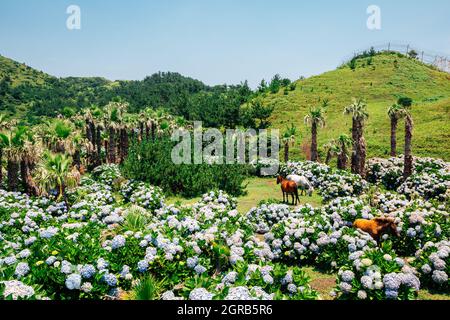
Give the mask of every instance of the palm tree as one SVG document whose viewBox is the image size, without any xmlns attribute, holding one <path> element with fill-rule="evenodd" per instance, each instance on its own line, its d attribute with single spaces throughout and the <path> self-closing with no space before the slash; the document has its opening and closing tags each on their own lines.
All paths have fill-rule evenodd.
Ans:
<svg viewBox="0 0 450 320">
<path fill-rule="evenodd" d="M 19 127 L 14 130 L 9 132 L 6 134 L 0 132 L 0 137 L 2 148 L 5 152 L 7 159 L 7 165 L 8 187 L 9 191 L 17 191 L 18 187 L 18 179 L 19 163 L 22 149 L 24 145 L 25 141 L 25 135 L 28 130 L 24 127 Z"/>
<path fill-rule="evenodd" d="M 118 102 L 110 102 L 105 109 L 105 113 L 104 120 L 105 126 L 108 130 L 109 137 L 108 150 L 108 159 L 110 163 L 116 163 L 117 159 L 117 139 L 116 135 L 120 130 L 122 124 L 123 118 L 124 113 L 128 107 L 128 103 Z"/>
<path fill-rule="evenodd" d="M 333 138 L 332 140 L 323 146 L 323 147 L 326 152 L 326 158 L 325 163 L 328 165 L 333 157 L 339 154 L 340 149 L 339 148 L 336 141 Z"/>
<path fill-rule="evenodd" d="M 3 180 L 3 173 L 2 169 L 3 159 L 3 149 L 2 140 L 0 140 L 0 188 L 1 188 Z M 5 114 L 0 114 L 0 131 L 4 129 L 8 128 L 9 124 L 7 117 Z"/>
<path fill-rule="evenodd" d="M 396 145 L 397 147 L 396 133 L 397 129 L 398 121 L 404 114 L 402 106 L 398 104 L 393 104 L 388 110 L 388 114 L 390 118 L 391 124 L 391 151 L 390 155 L 393 157 L 397 157 Z"/>
<path fill-rule="evenodd" d="M 328 100 L 324 100 L 322 106 L 310 108 L 309 113 L 305 116 L 304 120 L 305 124 L 310 125 L 311 127 L 311 134 L 312 138 L 311 143 L 311 161 L 316 162 L 318 161 L 317 138 L 317 133 L 318 127 L 325 127 L 325 119 L 324 117 L 325 109 L 328 105 Z"/>
<path fill-rule="evenodd" d="M 65 121 L 60 119 L 57 119 L 49 124 L 48 132 L 49 140 L 49 144 L 50 142 L 49 148 L 54 152 L 64 153 L 74 151 L 70 150 L 71 144 L 70 138 L 73 134 L 74 130 L 72 125 L 69 121 Z"/>
<path fill-rule="evenodd" d="M 411 111 L 411 107 L 413 102 L 411 98 L 403 97 L 398 100 L 398 104 L 400 104 L 403 108 L 402 113 L 405 118 L 405 135 L 404 158 L 404 170 L 403 175 L 404 181 L 411 176 L 413 171 L 413 163 L 412 148 L 413 126 L 413 121 Z"/>
<path fill-rule="evenodd" d="M 36 191 L 34 187 L 34 183 L 32 180 L 31 174 L 40 158 L 41 158 L 42 146 L 40 142 L 34 140 L 32 135 L 30 134 L 25 141 L 20 151 L 20 174 L 23 190 L 27 194 L 32 195 L 36 195 Z"/>
<path fill-rule="evenodd" d="M 72 159 L 64 154 L 55 154 L 48 152 L 44 155 L 44 159 L 36 171 L 35 180 L 42 194 L 47 194 L 52 190 L 56 190 L 56 198 L 58 201 L 62 198 L 66 196 L 66 189 L 77 186 L 77 173 L 71 168 Z"/>
<path fill-rule="evenodd" d="M 363 135 L 364 123 L 368 118 L 367 108 L 367 104 L 361 99 L 357 99 L 353 98 L 352 104 L 344 108 L 344 114 L 351 115 L 352 117 L 352 137 L 353 143 L 352 164 L 351 163 L 352 173 L 359 174 L 364 177 L 365 170 L 366 148 L 366 144 Z"/>
<path fill-rule="evenodd" d="M 297 132 L 297 128 L 292 123 L 291 126 L 287 128 L 282 137 L 282 141 L 284 144 L 284 161 L 287 163 L 289 160 L 289 145 L 294 145 Z"/>
<path fill-rule="evenodd" d="M 98 162 L 99 154 L 96 154 L 95 146 L 96 142 L 97 132 L 95 124 L 102 115 L 102 111 L 98 108 L 95 105 L 90 108 L 84 109 L 83 117 L 85 122 L 85 133 L 86 139 L 85 146 L 87 154 L 87 161 L 88 167 L 95 167 Z"/>
<path fill-rule="evenodd" d="M 337 168 L 341 170 L 346 170 L 347 168 L 348 156 L 348 151 L 351 146 L 352 146 L 353 142 L 351 138 L 344 134 L 343 134 L 341 135 L 340 135 L 336 142 L 337 145 L 339 150 L 338 155 Z"/>
</svg>

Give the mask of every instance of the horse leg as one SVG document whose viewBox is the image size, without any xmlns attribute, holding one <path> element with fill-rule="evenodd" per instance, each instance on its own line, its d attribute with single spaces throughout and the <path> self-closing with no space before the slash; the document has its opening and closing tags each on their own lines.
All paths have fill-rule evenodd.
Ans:
<svg viewBox="0 0 450 320">
<path fill-rule="evenodd" d="M 298 190 L 296 190 L 296 206 L 298 202 L 299 204 L 300 202 L 299 195 L 298 194 Z"/>
<path fill-rule="evenodd" d="M 291 193 L 292 201 L 292 205 L 294 205 L 294 193 Z"/>
</svg>

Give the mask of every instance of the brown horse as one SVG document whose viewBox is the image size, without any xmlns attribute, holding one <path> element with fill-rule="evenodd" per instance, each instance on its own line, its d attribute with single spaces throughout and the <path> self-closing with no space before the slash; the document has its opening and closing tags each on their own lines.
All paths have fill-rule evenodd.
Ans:
<svg viewBox="0 0 450 320">
<path fill-rule="evenodd" d="M 295 200 L 295 206 L 300 201 L 298 193 L 298 187 L 296 183 L 296 182 L 288 180 L 284 178 L 281 175 L 277 177 L 277 184 L 281 184 L 281 188 L 283 195 L 283 203 L 288 202 L 290 194 L 292 197 L 292 205 L 294 205 L 294 198 Z"/>
<path fill-rule="evenodd" d="M 374 240 L 376 240 L 379 244 L 380 239 L 383 234 L 389 233 L 394 235 L 398 237 L 399 233 L 394 218 L 386 217 L 379 217 L 372 220 L 359 219 L 355 220 L 353 226 L 356 228 L 366 232 L 370 234 Z"/>
</svg>

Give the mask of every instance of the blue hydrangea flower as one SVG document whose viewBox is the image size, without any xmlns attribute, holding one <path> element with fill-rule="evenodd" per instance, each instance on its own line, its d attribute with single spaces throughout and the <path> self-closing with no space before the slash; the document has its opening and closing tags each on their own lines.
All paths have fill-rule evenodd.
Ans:
<svg viewBox="0 0 450 320">
<path fill-rule="evenodd" d="M 398 298 L 398 291 L 394 290 L 390 290 L 386 289 L 385 292 L 386 298 L 390 300 L 393 300 Z"/>
<path fill-rule="evenodd" d="M 31 251 L 29 249 L 25 249 L 18 253 L 19 258 L 24 259 L 28 258 L 31 254 Z"/>
<path fill-rule="evenodd" d="M 53 263 L 58 259 L 54 256 L 51 256 L 47 258 L 45 262 L 47 265 L 53 265 Z"/>
<path fill-rule="evenodd" d="M 124 265 L 122 268 L 121 273 L 120 271 L 120 276 L 123 278 L 125 278 L 128 273 L 130 273 L 130 267 L 128 265 Z"/>
<path fill-rule="evenodd" d="M 109 265 L 109 263 L 104 259 L 103 258 L 99 258 L 97 261 L 97 269 L 101 271 L 106 269 Z"/>
<path fill-rule="evenodd" d="M 26 276 L 29 273 L 30 269 L 30 268 L 28 264 L 29 263 L 21 262 L 16 266 L 15 273 L 15 275 L 19 278 Z"/>
<path fill-rule="evenodd" d="M 212 299 L 214 295 L 208 291 L 204 288 L 196 288 L 190 292 L 189 297 L 190 300 L 212 300 Z"/>
<path fill-rule="evenodd" d="M 352 271 L 348 270 L 347 270 L 343 272 L 341 276 L 342 281 L 346 282 L 350 282 L 349 283 L 353 281 L 354 277 L 354 273 Z"/>
<path fill-rule="evenodd" d="M 189 257 L 187 260 L 187 266 L 192 269 L 197 265 L 198 261 L 198 257 L 196 256 L 192 257 Z"/>
<path fill-rule="evenodd" d="M 366 291 L 363 290 L 359 290 L 357 294 L 358 299 L 363 300 L 365 300 L 367 298 L 367 294 Z"/>
<path fill-rule="evenodd" d="M 125 237 L 121 235 L 117 235 L 112 239 L 111 246 L 112 249 L 118 249 L 124 247 L 126 243 L 126 241 Z"/>
<path fill-rule="evenodd" d="M 96 271 L 94 266 L 89 264 L 87 264 L 82 267 L 80 271 L 81 276 L 86 279 L 90 279 L 95 273 Z"/>
<path fill-rule="evenodd" d="M 422 272 L 425 274 L 429 274 L 432 270 L 433 269 L 429 266 L 431 265 L 425 264 L 421 267 Z"/>
<path fill-rule="evenodd" d="M 227 273 L 223 278 L 221 282 L 227 285 L 233 284 L 236 280 L 238 275 L 238 273 L 234 271 Z"/>
<path fill-rule="evenodd" d="M 149 266 L 148 261 L 144 260 L 142 260 L 138 262 L 138 271 L 142 273 L 146 272 Z"/>
<path fill-rule="evenodd" d="M 65 284 L 68 290 L 76 290 L 80 289 L 81 283 L 81 275 L 77 274 L 70 274 L 66 279 Z"/>
<path fill-rule="evenodd" d="M 202 265 L 199 265 L 195 266 L 194 270 L 197 274 L 201 274 L 205 272 L 206 272 L 207 269 L 203 266 Z"/>
<path fill-rule="evenodd" d="M 420 282 L 419 280 L 414 274 L 410 273 L 406 273 L 401 276 L 401 280 L 402 284 L 409 288 L 411 288 L 417 291 L 420 289 Z"/>
<path fill-rule="evenodd" d="M 372 289 L 373 287 L 373 279 L 369 276 L 362 276 L 361 278 L 361 282 L 364 288 L 368 289 Z"/>
<path fill-rule="evenodd" d="M 402 282 L 402 280 L 399 274 L 395 273 L 388 273 L 390 274 L 386 274 L 383 279 L 383 283 L 386 289 L 386 291 L 398 291 Z"/>
<path fill-rule="evenodd" d="M 65 260 L 63 262 L 62 260 L 61 267 L 61 273 L 66 274 L 70 274 L 72 271 L 72 267 L 71 263 Z"/>
<path fill-rule="evenodd" d="M 87 293 L 91 292 L 91 291 L 93 287 L 91 283 L 90 282 L 87 282 L 83 283 L 83 284 L 80 289 L 84 292 Z"/>
<path fill-rule="evenodd" d="M 273 278 L 271 275 L 267 274 L 266 273 L 263 277 L 263 281 L 268 284 L 273 284 L 274 279 Z"/>
<path fill-rule="evenodd" d="M 432 280 L 436 283 L 440 285 L 444 284 L 448 282 L 448 276 L 445 271 L 435 270 L 432 275 Z"/>
<path fill-rule="evenodd" d="M 4 257 L 3 262 L 7 265 L 11 265 L 16 263 L 17 262 L 17 258 L 14 256 L 9 256 L 5 258 Z"/>
<path fill-rule="evenodd" d="M 297 290 L 297 286 L 295 284 L 289 283 L 291 284 L 288 284 L 287 288 L 288 292 L 293 293 L 291 294 L 296 294 L 298 289 Z"/>
<path fill-rule="evenodd" d="M 433 265 L 436 270 L 441 270 L 441 271 L 446 269 L 446 262 L 443 260 L 439 258 L 438 258 L 433 261 Z"/>
<path fill-rule="evenodd" d="M 117 279 L 115 275 L 110 273 L 106 273 L 103 277 L 103 279 L 109 286 L 114 287 L 117 285 Z"/>
<path fill-rule="evenodd" d="M 350 292 L 352 289 L 352 285 L 346 282 L 341 282 L 339 285 L 340 290 L 345 294 L 351 293 Z"/>
</svg>

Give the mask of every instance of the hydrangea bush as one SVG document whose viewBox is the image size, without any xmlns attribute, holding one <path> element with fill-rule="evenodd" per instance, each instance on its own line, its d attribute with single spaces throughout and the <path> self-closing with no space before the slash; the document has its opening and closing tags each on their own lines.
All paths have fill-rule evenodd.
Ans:
<svg viewBox="0 0 450 320">
<path fill-rule="evenodd" d="M 450 243 L 447 239 L 439 242 L 428 242 L 420 249 L 415 253 L 414 265 L 420 273 L 420 278 L 423 284 L 431 288 L 446 292 L 450 289 L 450 282 L 449 278 L 450 274 Z"/>
<path fill-rule="evenodd" d="M 205 194 L 195 203 L 189 206 L 167 205 L 160 189 L 141 182 L 125 180 L 117 166 L 101 166 L 90 176 L 82 177 L 80 187 L 68 192 L 67 203 L 0 190 L 0 299 L 119 299 L 135 287 L 140 280 L 152 274 L 161 283 L 161 299 L 227 299 L 234 300 L 257 299 L 316 299 L 319 295 L 309 286 L 309 280 L 301 268 L 307 265 L 330 271 L 339 271 L 335 295 L 342 299 L 414 299 L 420 286 L 448 291 L 450 226 L 448 211 L 442 197 L 410 199 L 397 193 L 367 192 L 367 183 L 358 176 L 332 170 L 327 166 L 311 162 L 289 163 L 282 168 L 282 172 L 301 174 L 309 178 L 327 202 L 322 208 L 305 205 L 296 208 L 276 203 L 262 203 L 245 214 L 238 213 L 236 199 L 221 191 L 212 191 Z M 383 215 L 391 216 L 397 221 L 400 237 L 385 235 L 381 240 L 382 248 L 366 233 L 352 228 L 355 219 L 370 219 Z M 435 170 L 444 170 L 444 164 L 438 161 L 415 159 L 416 172 L 430 174 Z M 410 266 L 401 257 L 415 257 Z"/>
<path fill-rule="evenodd" d="M 281 166 L 280 173 L 286 176 L 292 174 L 303 176 L 307 178 L 319 192 L 323 198 L 323 202 L 327 202 L 338 197 L 353 196 L 358 196 L 368 189 L 368 183 L 364 180 L 359 175 L 355 175 L 348 172 L 339 170 L 333 171 L 329 166 L 314 162 L 290 162 Z"/>
<path fill-rule="evenodd" d="M 365 300 L 412 300 L 416 298 L 420 287 L 420 282 L 415 269 L 406 265 L 404 260 L 396 256 L 389 246 L 384 246 L 382 249 L 376 248 L 363 251 L 363 250 L 353 252 L 349 257 L 349 263 L 340 269 L 338 274 L 337 283 L 334 293 L 340 299 Z"/>
</svg>

